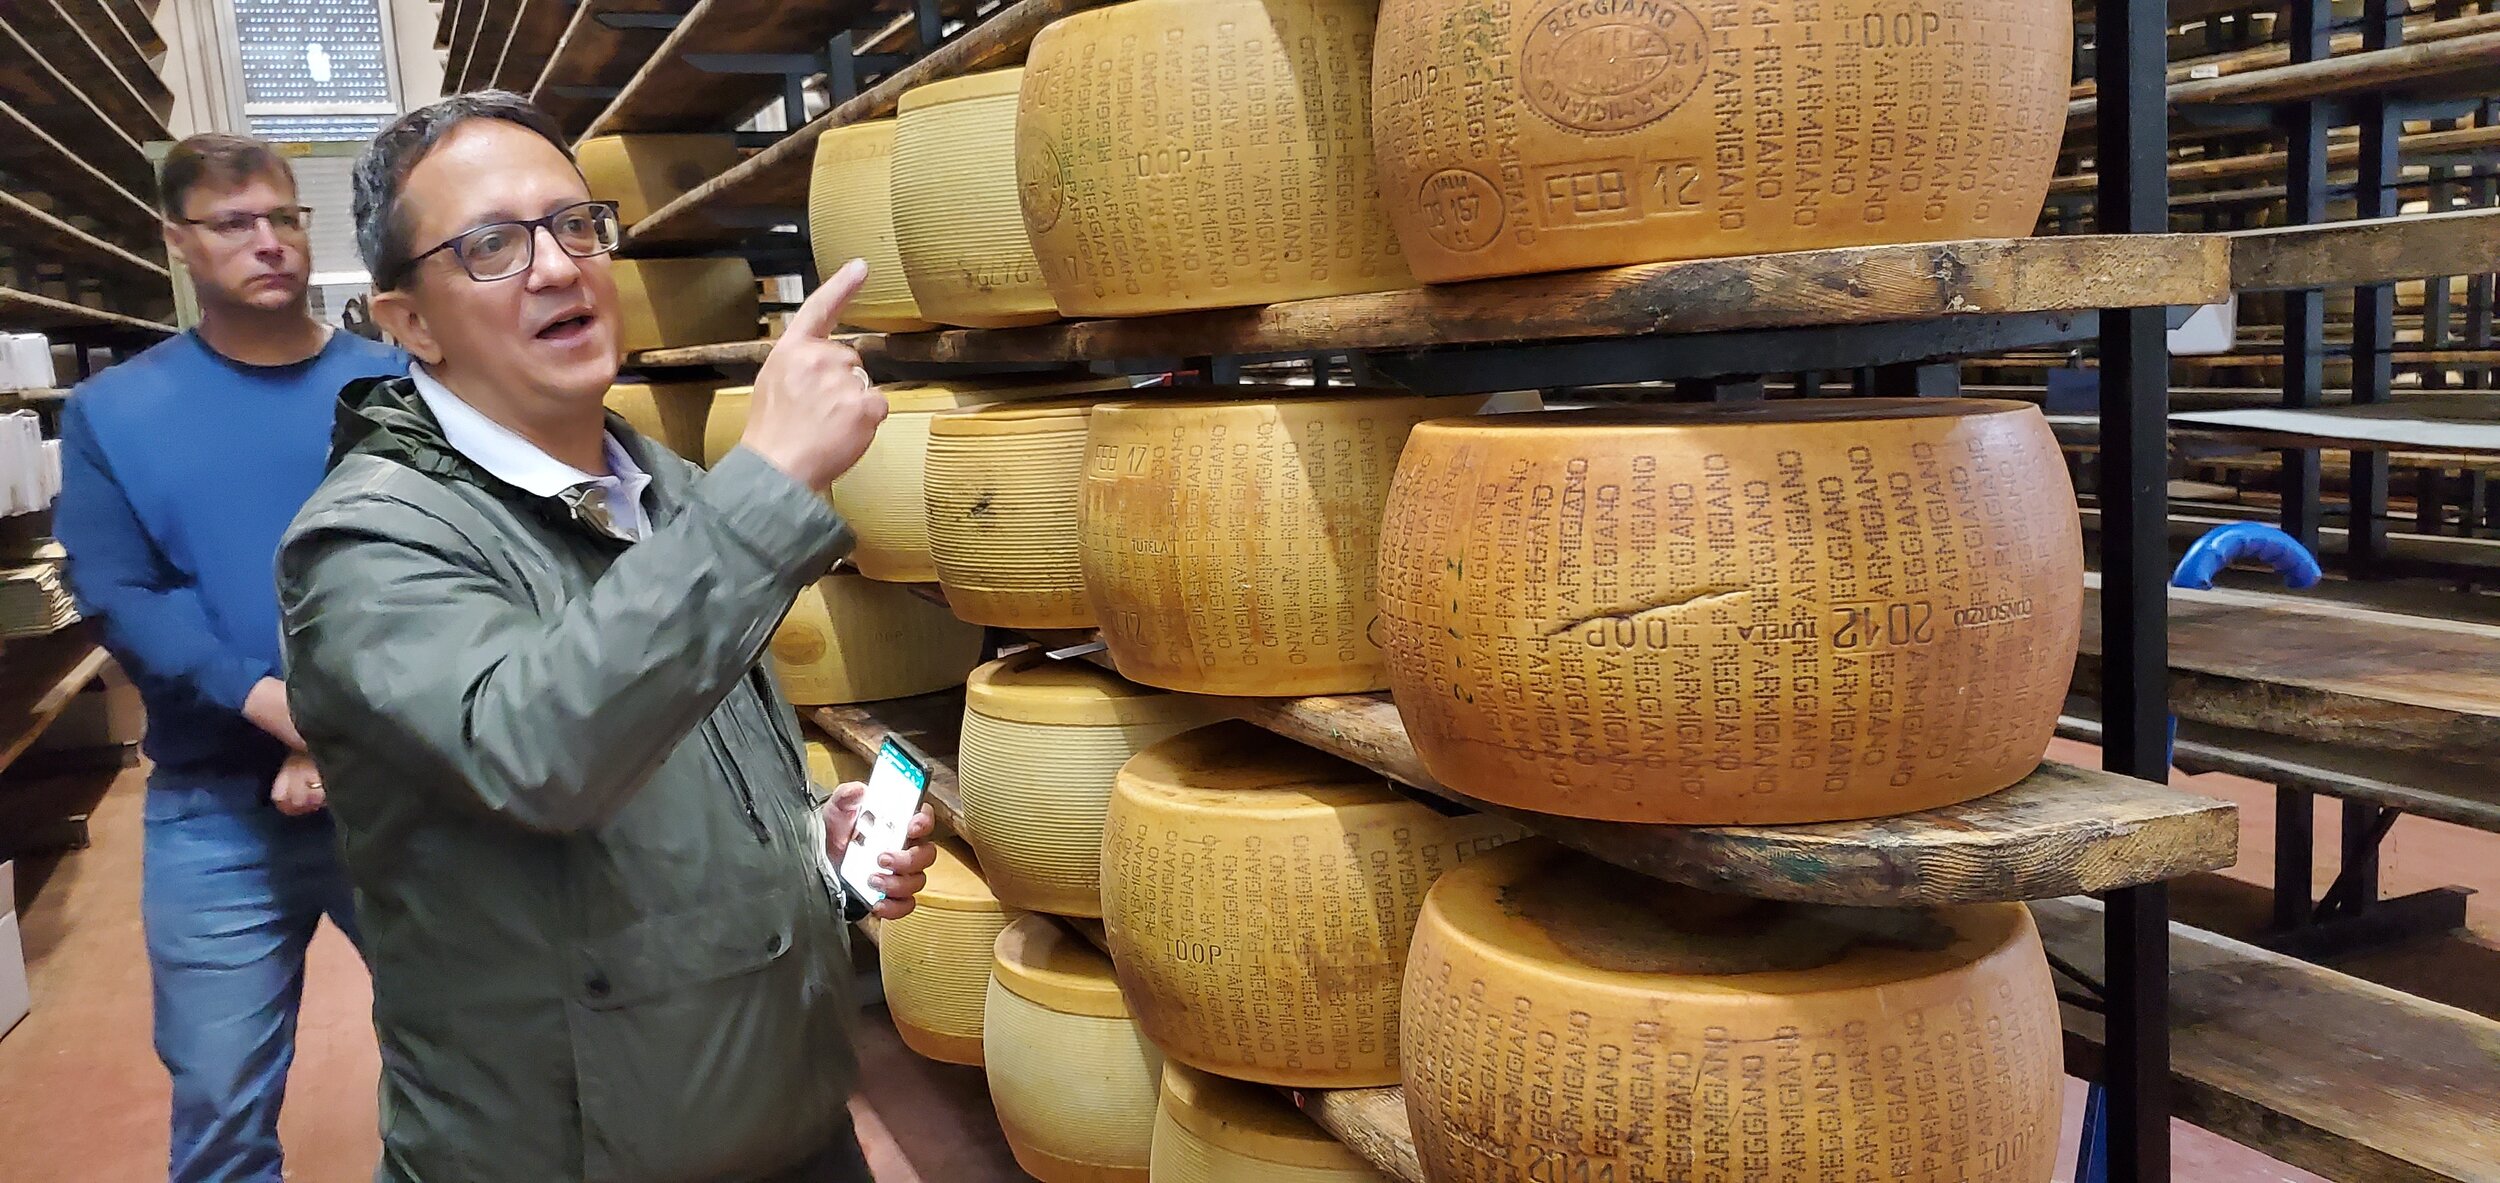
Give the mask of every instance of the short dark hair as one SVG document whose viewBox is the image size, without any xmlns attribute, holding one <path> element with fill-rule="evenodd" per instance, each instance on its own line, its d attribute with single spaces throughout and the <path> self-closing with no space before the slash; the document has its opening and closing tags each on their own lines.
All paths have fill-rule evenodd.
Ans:
<svg viewBox="0 0 2500 1183">
<path fill-rule="evenodd" d="M 572 161 L 573 155 L 556 121 L 521 95 L 505 90 L 489 89 L 453 95 L 402 115 L 383 129 L 359 157 L 354 172 L 352 202 L 359 252 L 376 288 L 387 291 L 402 284 L 413 245 L 408 241 L 411 229 L 400 203 L 409 173 L 454 129 L 473 120 L 490 119 L 515 124 L 538 134 Z"/>
<path fill-rule="evenodd" d="M 187 194 L 203 184 L 231 187 L 256 177 L 283 179 L 291 189 L 297 184 L 291 165 L 266 141 L 247 135 L 222 132 L 209 132 L 186 137 L 175 144 L 164 159 L 159 176 L 160 211 L 168 218 L 180 219 Z"/>
</svg>

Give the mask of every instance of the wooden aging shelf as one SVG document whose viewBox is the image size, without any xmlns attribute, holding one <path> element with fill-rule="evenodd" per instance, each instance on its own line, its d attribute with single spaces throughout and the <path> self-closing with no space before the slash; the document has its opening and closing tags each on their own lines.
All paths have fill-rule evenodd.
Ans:
<svg viewBox="0 0 2500 1183">
<path fill-rule="evenodd" d="M 6 287 L 0 287 L 0 328 L 23 331 L 102 329 L 167 336 L 177 331 L 173 325 L 63 301 Z"/>
<path fill-rule="evenodd" d="M 551 115 L 568 134 L 578 137 L 666 38 L 666 29 L 640 26 L 615 27 L 601 18 L 648 17 L 683 14 L 692 0 L 584 0 L 571 11 L 568 23 L 529 90 L 532 100 Z"/>
<path fill-rule="evenodd" d="M 703 68 L 703 56 L 786 53 L 794 46 L 816 47 L 870 14 L 877 6 L 875 0 L 827 0 L 805 5 L 789 5 L 777 0 L 698 0 L 600 117 L 593 121 L 586 134 L 592 136 L 625 132 L 719 131 L 766 103 L 782 91 L 781 75 L 745 72 L 717 72 Z"/>
</svg>

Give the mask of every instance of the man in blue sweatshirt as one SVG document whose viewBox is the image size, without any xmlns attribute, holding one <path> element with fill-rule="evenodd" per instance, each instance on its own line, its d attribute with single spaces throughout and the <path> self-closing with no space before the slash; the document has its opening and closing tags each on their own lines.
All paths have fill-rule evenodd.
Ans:
<svg viewBox="0 0 2500 1183">
<path fill-rule="evenodd" d="M 320 783 L 293 723 L 282 678 L 274 561 L 281 535 L 324 476 L 338 392 L 354 379 L 406 372 L 404 353 L 320 323 L 308 313 L 309 225 L 290 167 L 268 145 L 248 137 L 207 133 L 176 144 L 160 176 L 165 239 L 197 287 L 199 325 L 83 382 L 62 413 L 63 487 L 55 518 L 77 600 L 146 701 L 151 775 L 145 810 L 144 919 L 154 985 L 155 1046 L 172 1079 L 170 1183 L 280 1181 L 279 1115 L 293 1044 L 307 946 L 324 914 L 355 938 L 350 901 Z"/>
</svg>

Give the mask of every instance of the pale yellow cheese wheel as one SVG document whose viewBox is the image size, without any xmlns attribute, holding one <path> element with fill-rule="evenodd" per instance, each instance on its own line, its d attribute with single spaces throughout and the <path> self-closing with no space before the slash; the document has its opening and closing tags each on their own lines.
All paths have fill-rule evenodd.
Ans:
<svg viewBox="0 0 2500 1183">
<path fill-rule="evenodd" d="M 1383 0 L 1375 52 L 1373 125 L 1382 189 L 1414 275 L 1431 282 L 1607 265 L 1886 243 L 2028 236 L 2042 207 L 2066 122 L 2074 17 L 2067 0 L 2006 0 L 1950 5 L 1761 4 L 1739 8 L 1696 0 Z"/>
<path fill-rule="evenodd" d="M 580 142 L 575 149 L 577 163 L 594 198 L 617 202 L 620 220 L 630 226 L 702 184 L 725 173 L 743 159 L 734 135 L 722 134 L 631 134 L 594 137 Z"/>
<path fill-rule="evenodd" d="M 1662 406 L 1435 421 L 1413 432 L 1382 525 L 1380 610 L 1393 694 L 1419 757 L 1443 784 L 1490 802 L 1579 817 L 1671 824 L 1780 824 L 1896 815 L 1970 800 L 2020 781 L 2042 760 L 2070 683 L 2080 624 L 2083 560 L 2072 491 L 2057 441 L 2036 407 L 2002 400 L 1782 400 L 1746 407 Z"/>
<path fill-rule="evenodd" d="M 897 251 L 891 201 L 891 168 L 898 124 L 894 119 L 877 119 L 829 128 L 818 138 L 809 193 L 810 241 L 819 276 L 831 276 L 853 258 L 866 260 L 870 270 L 864 284 L 843 311 L 842 324 L 861 329 L 882 332 L 911 332 L 935 327 L 920 315 Z"/>
<path fill-rule="evenodd" d="M 964 620 L 1001 627 L 1082 628 L 1096 623 L 1085 593 L 1078 555 L 1077 507 L 1091 404 L 1052 400 L 939 414 L 931 421 L 925 472 L 924 502 L 931 557 L 954 612 Z"/>
<path fill-rule="evenodd" d="M 872 770 L 871 762 L 839 744 L 812 737 L 805 741 L 806 759 L 810 777 L 828 791 L 846 783 L 864 783 Z"/>
<path fill-rule="evenodd" d="M 1215 712 L 1203 701 L 1140 687 L 1081 661 L 1053 661 L 1036 651 L 1027 651 L 977 667 L 968 679 L 957 771 L 966 829 L 999 898 L 1017 908 L 1066 916 L 1100 917 L 1103 836 L 1113 782 L 1121 766 L 1138 751 L 1185 730 L 1214 721 Z"/>
<path fill-rule="evenodd" d="M 700 461 L 705 457 L 706 430 L 717 384 L 705 382 L 679 382 L 675 383 L 619 383 L 612 386 L 604 402 L 641 435 L 689 459 Z"/>
<path fill-rule="evenodd" d="M 983 1063 L 984 1016 L 998 937 L 1018 915 L 1001 905 L 985 886 L 969 851 L 950 841 L 936 843 L 938 855 L 912 913 L 881 925 L 879 940 L 881 974 L 890 1015 L 903 1042 L 924 1057 L 975 1067 Z"/>
<path fill-rule="evenodd" d="M 711 403 L 699 455 L 706 468 L 716 465 L 731 451 L 737 447 L 744 433 L 751 409 L 753 386 L 727 386 L 716 389 Z"/>
<path fill-rule="evenodd" d="M 1027 915 L 1014 922 L 999 936 L 985 1012 L 984 1061 L 991 1094 L 1006 1140 L 1021 1167 L 1043 1183 L 1145 1183 L 1163 1060 L 1129 1016 L 1108 958 L 1047 917 Z"/>
<path fill-rule="evenodd" d="M 1021 399 L 1048 398 L 1090 392 L 1119 393 L 1131 388 L 1127 378 L 1059 379 L 1022 382 L 988 379 L 892 383 L 879 386 L 888 401 L 888 415 L 868 450 L 854 466 L 832 484 L 832 505 L 852 526 L 858 539 L 850 560 L 866 577 L 893 582 L 928 583 L 938 578 L 928 542 L 924 479 L 931 417 L 941 412 Z"/>
<path fill-rule="evenodd" d="M 610 264 L 618 296 L 620 348 L 625 352 L 755 340 L 759 335 L 760 295 L 751 269 L 743 258 L 698 258 L 694 259 L 613 259 Z"/>
<path fill-rule="evenodd" d="M 1276 1089 L 1210 1074 L 1166 1060 L 1152 1150 L 1153 1183 L 1389 1183 L 1356 1153 L 1302 1115 Z"/>
<path fill-rule="evenodd" d="M 836 574 L 803 589 L 772 637 L 769 651 L 784 694 L 794 705 L 817 706 L 876 701 L 920 695 L 959 685 L 981 658 L 984 631 L 903 587 L 871 581 L 852 574 Z"/>
<path fill-rule="evenodd" d="M 1407 968 L 1404 1085 L 1418 1156 L 1434 1183 L 1487 1183 L 1536 1178 L 1717 1179 L 1796 1183 L 1862 1178 L 2048 1183 L 2056 1164 L 2063 1079 L 2059 1006 L 2036 927 L 2019 903 L 1911 910 L 1817 907 L 1740 899 L 1669 886 L 1538 841 L 1503 850 L 1445 875 L 1428 896 Z"/>
<path fill-rule="evenodd" d="M 1425 889 L 1451 867 L 1522 836 L 1519 825 L 1482 815 L 1451 816 L 1401 795 L 1377 774 L 1239 722 L 1224 722 L 1182 734 L 1138 753 L 1118 774 L 1104 845 L 1103 922 L 1124 993 L 1147 1036 L 1174 1060 L 1231 1077 L 1293 1087 L 1374 1087 L 1398 1079 L 1398 984 Z"/>
<path fill-rule="evenodd" d="M 1413 286 L 1382 200 L 1370 142 L 1371 36 L 1379 0 L 1133 0 L 1068 16 L 1033 40 L 1023 85 L 1016 155 L 1027 226 L 1059 310 L 1070 316 L 1118 316 L 1249 305 Z"/>
<path fill-rule="evenodd" d="M 909 285 L 922 316 L 938 323 L 975 327 L 1005 327 L 1046 323 L 1059 315 L 1032 249 L 1019 203 L 1014 155 L 1017 96 L 1023 72 L 1021 67 L 964 76 L 906 90 L 899 98 L 897 138 L 893 154 L 891 200 L 896 243 Z"/>
<path fill-rule="evenodd" d="M 1106 405 L 1093 414 L 1083 486 L 1081 557 L 1089 603 L 1122 675 L 1150 685 L 1209 695 L 1294 696 L 1374 691 L 1388 684 L 1375 626 L 1379 520 L 1407 433 L 1425 418 L 1473 413 L 1486 397 L 1436 399 L 1386 391 L 1314 392 L 1247 388 L 1243 401 L 1153 400 Z"/>
</svg>

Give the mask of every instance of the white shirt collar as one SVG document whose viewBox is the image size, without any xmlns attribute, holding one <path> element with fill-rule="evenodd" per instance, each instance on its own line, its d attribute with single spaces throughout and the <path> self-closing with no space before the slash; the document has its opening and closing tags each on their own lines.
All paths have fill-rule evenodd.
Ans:
<svg viewBox="0 0 2500 1183">
<path fill-rule="evenodd" d="M 612 476 L 594 476 L 554 458 L 522 435 L 486 416 L 442 384 L 420 364 L 411 364 L 410 375 L 416 390 L 435 417 L 449 445 L 491 475 L 536 497 L 558 497 L 585 484 L 603 488 L 611 520 L 625 536 L 639 540 L 649 532 L 642 496 L 652 481 L 613 437 L 603 431 L 603 445 Z"/>
</svg>

